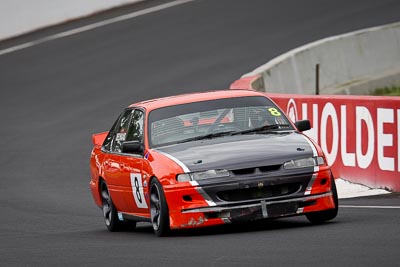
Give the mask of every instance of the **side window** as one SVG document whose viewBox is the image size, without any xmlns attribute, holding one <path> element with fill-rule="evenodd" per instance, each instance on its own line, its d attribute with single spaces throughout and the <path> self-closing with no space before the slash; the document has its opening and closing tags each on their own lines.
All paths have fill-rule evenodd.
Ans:
<svg viewBox="0 0 400 267">
<path fill-rule="evenodd" d="M 129 130 L 125 140 L 128 141 L 138 141 L 142 143 L 143 141 L 143 137 L 144 115 L 142 111 L 140 110 L 134 110 L 130 124 Z"/>
<path fill-rule="evenodd" d="M 124 111 L 117 120 L 111 130 L 109 135 L 106 139 L 103 146 L 107 151 L 116 152 L 121 152 L 122 144 L 122 142 L 126 140 L 126 136 L 128 131 L 130 121 L 132 116 L 133 110 L 129 109 Z"/>
<path fill-rule="evenodd" d="M 127 110 L 121 118 L 117 126 L 114 139 L 113 140 L 111 147 L 111 151 L 114 152 L 118 152 L 118 153 L 122 151 L 122 143 L 127 140 L 126 139 L 128 133 L 130 121 L 132 116 L 132 110 Z"/>
</svg>

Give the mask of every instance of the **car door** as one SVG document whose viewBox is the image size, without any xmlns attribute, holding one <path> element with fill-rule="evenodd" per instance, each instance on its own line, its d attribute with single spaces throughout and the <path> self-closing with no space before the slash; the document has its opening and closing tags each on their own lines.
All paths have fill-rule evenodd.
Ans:
<svg viewBox="0 0 400 267">
<path fill-rule="evenodd" d="M 145 216 L 148 212 L 148 205 L 146 201 L 143 185 L 144 178 L 143 175 L 143 162 L 144 160 L 143 153 L 122 153 L 120 158 L 121 172 L 121 179 L 128 181 L 130 186 L 129 191 L 125 197 L 126 204 L 128 205 L 127 212 L 140 216 Z M 125 141 L 136 141 L 140 143 L 144 146 L 144 112 L 139 109 L 133 109 L 132 116 Z"/>
<path fill-rule="evenodd" d="M 123 212 L 133 212 L 133 207 L 134 203 L 133 198 L 131 181 L 130 177 L 126 177 L 124 173 L 127 167 L 122 151 L 122 145 L 126 140 L 132 118 L 134 111 L 133 109 L 126 109 L 119 117 L 110 131 L 110 133 L 103 146 L 104 154 L 104 177 L 108 186 L 109 191 L 114 204 L 117 210 Z M 138 169 L 140 168 L 140 162 L 132 161 L 131 164 Z"/>
</svg>

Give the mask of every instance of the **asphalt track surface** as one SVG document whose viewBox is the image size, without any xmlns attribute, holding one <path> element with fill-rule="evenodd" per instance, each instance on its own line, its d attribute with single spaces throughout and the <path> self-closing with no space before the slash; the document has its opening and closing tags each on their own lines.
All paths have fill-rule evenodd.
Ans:
<svg viewBox="0 0 400 267">
<path fill-rule="evenodd" d="M 156 239 L 149 224 L 141 224 L 136 231 L 110 233 L 105 228 L 100 210 L 95 206 L 89 191 L 88 159 L 91 148 L 91 134 L 108 129 L 122 109 L 130 103 L 145 99 L 195 91 L 227 88 L 231 82 L 274 57 L 293 48 L 321 38 L 364 28 L 398 21 L 400 17 L 400 0 L 329 1 L 325 0 L 302 1 L 292 0 L 271 1 L 263 0 L 199 0 L 67 37 L 51 41 L 0 56 L 0 266 L 20 265 L 49 266 L 71 265 L 190 266 L 282 266 L 290 265 L 313 266 L 396 266 L 400 260 L 400 209 L 386 209 L 372 206 L 400 206 L 400 194 L 341 200 L 340 215 L 332 222 L 316 226 L 310 225 L 303 216 L 263 222 L 176 232 L 170 237 Z M 148 1 L 24 36 L 0 44 L 0 50 L 97 21 L 147 8 L 167 1 Z"/>
</svg>

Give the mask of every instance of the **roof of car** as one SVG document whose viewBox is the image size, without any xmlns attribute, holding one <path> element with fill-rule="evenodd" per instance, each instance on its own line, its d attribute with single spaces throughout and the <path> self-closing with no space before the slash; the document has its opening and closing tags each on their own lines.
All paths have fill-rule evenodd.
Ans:
<svg viewBox="0 0 400 267">
<path fill-rule="evenodd" d="M 141 107 L 147 109 L 148 111 L 160 108 L 182 104 L 211 100 L 215 99 L 232 98 L 236 97 L 253 96 L 267 96 L 263 93 L 252 90 L 246 90 L 236 89 L 234 90 L 227 90 L 211 91 L 185 94 L 148 100 L 132 104 L 128 107 Z"/>
</svg>

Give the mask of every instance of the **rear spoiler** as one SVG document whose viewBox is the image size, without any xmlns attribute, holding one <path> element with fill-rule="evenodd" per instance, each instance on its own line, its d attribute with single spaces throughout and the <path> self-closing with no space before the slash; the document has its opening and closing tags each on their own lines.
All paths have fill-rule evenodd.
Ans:
<svg viewBox="0 0 400 267">
<path fill-rule="evenodd" d="M 98 145 L 96 146 L 101 146 L 104 142 L 104 141 L 108 134 L 108 132 L 104 132 L 100 133 L 94 134 L 92 136 L 92 141 L 95 146 Z"/>
</svg>

